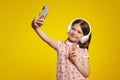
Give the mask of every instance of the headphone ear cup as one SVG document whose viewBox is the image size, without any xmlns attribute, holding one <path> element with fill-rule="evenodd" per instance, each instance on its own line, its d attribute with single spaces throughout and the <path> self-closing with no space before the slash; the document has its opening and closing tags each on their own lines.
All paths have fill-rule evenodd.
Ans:
<svg viewBox="0 0 120 80">
<path fill-rule="evenodd" d="M 80 43 L 84 43 L 88 41 L 89 37 L 88 35 L 83 37 L 82 37 L 80 41 L 82 42 Z"/>
<path fill-rule="evenodd" d="M 69 32 L 71 28 L 71 26 L 69 26 L 67 32 Z"/>
</svg>

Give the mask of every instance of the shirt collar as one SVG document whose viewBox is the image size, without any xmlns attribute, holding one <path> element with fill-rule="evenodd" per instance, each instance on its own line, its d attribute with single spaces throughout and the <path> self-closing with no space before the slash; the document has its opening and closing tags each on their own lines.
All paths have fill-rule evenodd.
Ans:
<svg viewBox="0 0 120 80">
<path fill-rule="evenodd" d="M 65 42 L 68 46 L 72 46 L 72 43 L 68 40 L 65 41 Z M 78 44 L 75 46 L 79 48 L 79 45 Z"/>
</svg>

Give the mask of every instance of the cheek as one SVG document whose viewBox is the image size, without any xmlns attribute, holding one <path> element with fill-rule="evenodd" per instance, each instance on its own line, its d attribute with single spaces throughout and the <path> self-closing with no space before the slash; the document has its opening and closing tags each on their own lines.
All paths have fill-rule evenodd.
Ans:
<svg viewBox="0 0 120 80">
<path fill-rule="evenodd" d="M 79 39 L 79 40 L 84 36 L 81 34 L 80 33 L 78 37 Z"/>
<path fill-rule="evenodd" d="M 66 33 L 68 34 L 69 35 L 73 32 L 70 31 Z"/>
<path fill-rule="evenodd" d="M 81 39 L 81 37 L 79 37 L 78 40 L 79 42 Z"/>
</svg>

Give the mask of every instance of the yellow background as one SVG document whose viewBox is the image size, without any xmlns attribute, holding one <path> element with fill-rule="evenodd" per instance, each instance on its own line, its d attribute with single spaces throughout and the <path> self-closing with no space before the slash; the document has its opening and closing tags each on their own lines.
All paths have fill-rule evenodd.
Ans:
<svg viewBox="0 0 120 80">
<path fill-rule="evenodd" d="M 50 10 L 48 14 L 45 22 L 42 28 L 49 36 L 55 39 L 60 40 L 65 40 L 67 37 L 67 32 L 66 34 L 67 27 L 71 20 L 78 17 L 87 19 L 90 23 L 92 27 L 92 38 L 89 50 L 90 59 L 89 60 L 90 62 L 91 72 L 88 80 L 119 80 L 120 66 L 119 61 L 120 63 L 120 47 L 119 49 L 120 43 L 120 38 L 119 34 L 120 30 L 120 1 L 118 0 L 1 0 L 0 3 L 0 80 L 55 80 L 56 78 L 56 67 L 57 57 L 56 52 L 40 39 L 31 27 L 31 21 L 32 21 L 34 17 L 38 15 L 42 8 L 42 6 L 46 5 L 50 6 Z"/>
</svg>

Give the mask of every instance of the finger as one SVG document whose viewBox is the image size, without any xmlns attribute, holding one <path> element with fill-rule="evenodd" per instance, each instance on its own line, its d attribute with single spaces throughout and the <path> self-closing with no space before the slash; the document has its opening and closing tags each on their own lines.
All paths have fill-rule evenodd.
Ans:
<svg viewBox="0 0 120 80">
<path fill-rule="evenodd" d="M 74 51 L 72 54 L 71 52 L 71 55 L 75 55 Z"/>
<path fill-rule="evenodd" d="M 71 53 L 77 53 L 75 52 L 77 51 L 73 50 L 69 53 L 73 54 Z"/>
<path fill-rule="evenodd" d="M 35 23 L 39 26 L 43 24 L 45 22 L 37 22 Z"/>
<path fill-rule="evenodd" d="M 38 23 L 43 23 L 45 21 L 41 19 L 36 19 L 35 22 Z"/>
<path fill-rule="evenodd" d="M 73 52 L 75 53 L 70 54 L 73 56 L 73 55 L 77 56 L 77 53 Z"/>
<path fill-rule="evenodd" d="M 72 55 L 72 57 L 76 57 L 76 55 Z"/>
<path fill-rule="evenodd" d="M 36 23 L 33 24 L 37 27 L 40 26 Z"/>
<path fill-rule="evenodd" d="M 35 20 L 43 22 L 45 21 L 45 19 L 41 17 L 36 17 Z"/>
<path fill-rule="evenodd" d="M 77 55 L 75 52 L 70 55 L 74 56 L 72 55 Z"/>
<path fill-rule="evenodd" d="M 70 53 L 70 58 L 72 58 L 76 56 L 75 52 L 74 54 L 73 52 L 71 55 Z"/>
<path fill-rule="evenodd" d="M 35 16 L 35 20 L 38 20 L 39 19 L 38 15 L 36 18 Z"/>
<path fill-rule="evenodd" d="M 71 54 L 72 56 L 77 54 L 74 53 Z"/>
<path fill-rule="evenodd" d="M 72 55 L 71 57 L 70 55 L 70 59 L 76 58 L 76 55 Z"/>
<path fill-rule="evenodd" d="M 37 26 L 37 27 L 41 25 L 39 24 L 43 24 L 42 23 L 38 21 L 34 21 L 35 26 Z"/>
<path fill-rule="evenodd" d="M 44 21 L 44 20 L 41 16 L 37 16 L 36 18 L 35 16 L 35 20 L 37 20 Z"/>
<path fill-rule="evenodd" d="M 38 19 L 35 21 L 44 22 L 44 19 Z"/>
<path fill-rule="evenodd" d="M 74 51 L 72 51 L 68 54 L 70 55 L 74 54 Z"/>
<path fill-rule="evenodd" d="M 77 58 L 77 55 L 72 55 L 72 58 Z"/>
<path fill-rule="evenodd" d="M 38 22 L 39 24 L 43 24 L 45 22 Z"/>
<path fill-rule="evenodd" d="M 77 45 L 72 45 L 72 50 L 74 51 L 76 46 Z"/>
<path fill-rule="evenodd" d="M 44 15 L 40 15 L 38 18 L 40 19 L 44 18 Z"/>
<path fill-rule="evenodd" d="M 71 53 L 73 51 L 71 47 L 69 52 Z"/>
<path fill-rule="evenodd" d="M 69 54 L 70 57 L 73 53 L 74 54 L 72 50 Z"/>
</svg>

